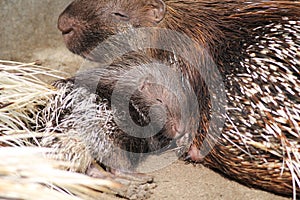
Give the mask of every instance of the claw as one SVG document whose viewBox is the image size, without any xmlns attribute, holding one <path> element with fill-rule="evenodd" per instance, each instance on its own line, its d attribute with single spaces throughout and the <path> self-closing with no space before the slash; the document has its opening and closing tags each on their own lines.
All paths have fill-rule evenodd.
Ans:
<svg viewBox="0 0 300 200">
<path fill-rule="evenodd" d="M 192 160 L 190 155 L 188 154 L 184 159 L 184 161 L 191 161 Z"/>
</svg>

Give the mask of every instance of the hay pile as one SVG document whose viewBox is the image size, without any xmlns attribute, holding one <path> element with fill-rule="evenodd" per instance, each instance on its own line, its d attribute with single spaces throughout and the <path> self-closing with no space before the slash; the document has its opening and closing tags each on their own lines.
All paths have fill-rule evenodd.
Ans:
<svg viewBox="0 0 300 200">
<path fill-rule="evenodd" d="M 101 167 L 96 164 L 88 152 L 84 142 L 77 138 L 71 138 L 68 132 L 77 130 L 62 129 L 61 124 L 54 124 L 64 108 L 77 103 L 66 99 L 70 97 L 70 92 L 66 96 L 66 91 L 69 86 L 56 88 L 42 80 L 54 79 L 62 79 L 62 73 L 30 63 L 29 64 L 7 61 L 0 61 L 0 176 L 1 180 L 0 185 L 0 198 L 11 199 L 99 199 L 99 195 L 103 192 L 121 196 L 132 199 L 137 199 L 146 198 L 150 193 L 149 188 L 154 186 L 148 181 L 135 180 L 135 182 L 125 177 L 118 177 L 103 170 L 100 178 L 94 178 L 84 174 L 92 164 L 101 172 Z M 77 89 L 78 94 L 83 91 Z M 72 91 L 73 96 L 76 91 Z"/>
</svg>

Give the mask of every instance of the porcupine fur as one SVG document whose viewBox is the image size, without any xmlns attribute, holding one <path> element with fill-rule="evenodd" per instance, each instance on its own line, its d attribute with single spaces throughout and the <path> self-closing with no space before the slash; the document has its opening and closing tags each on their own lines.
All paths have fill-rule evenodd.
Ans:
<svg viewBox="0 0 300 200">
<path fill-rule="evenodd" d="M 130 27 L 154 26 L 178 31 L 188 35 L 209 51 L 223 77 L 227 98 L 226 122 L 218 144 L 214 148 L 210 154 L 204 158 L 203 163 L 207 166 L 218 169 L 229 176 L 236 179 L 245 184 L 259 187 L 276 193 L 289 195 L 296 192 L 299 187 L 299 124 L 300 78 L 299 74 L 300 46 L 299 42 L 300 24 L 300 3 L 296 1 L 244 1 L 221 1 L 165 0 L 166 8 L 166 13 L 162 20 L 152 24 L 145 14 L 140 22 L 136 16 L 144 12 L 143 5 L 133 1 L 109 1 L 125 9 L 133 20 L 129 21 Z M 87 25 L 82 35 L 72 45 L 67 41 L 67 45 L 72 52 L 88 57 L 90 50 L 108 37 L 118 32 L 118 23 L 105 24 L 106 20 L 101 20 L 95 11 L 86 7 L 89 12 L 89 18 L 84 20 L 92 22 L 92 26 Z M 200 130 L 194 141 L 194 146 L 200 147 L 207 130 L 209 118 L 209 105 L 203 83 L 199 80 L 199 76 L 190 71 L 191 67 L 183 61 L 177 63 L 177 67 L 188 77 L 195 90 L 199 101 L 201 115 L 199 124 Z M 70 12 L 77 5 L 88 5 L 87 1 L 76 1 L 63 15 L 81 21 L 85 11 Z M 164 60 L 169 59 L 167 51 L 159 54 L 153 49 L 151 56 Z M 107 1 L 92 1 L 99 8 L 105 8 Z M 129 9 L 133 7 L 134 12 Z"/>
</svg>

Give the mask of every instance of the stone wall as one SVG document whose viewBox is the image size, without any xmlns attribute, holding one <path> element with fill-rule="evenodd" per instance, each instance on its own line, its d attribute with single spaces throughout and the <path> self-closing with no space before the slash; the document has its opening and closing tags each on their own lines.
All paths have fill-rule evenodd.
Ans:
<svg viewBox="0 0 300 200">
<path fill-rule="evenodd" d="M 0 25 L 1 29 L 0 40 L 0 59 L 18 59 L 22 57 L 30 56 L 36 49 L 49 48 L 55 48 L 63 45 L 62 39 L 60 34 L 56 27 L 57 19 L 62 10 L 73 0 L 0 0 Z"/>
</svg>

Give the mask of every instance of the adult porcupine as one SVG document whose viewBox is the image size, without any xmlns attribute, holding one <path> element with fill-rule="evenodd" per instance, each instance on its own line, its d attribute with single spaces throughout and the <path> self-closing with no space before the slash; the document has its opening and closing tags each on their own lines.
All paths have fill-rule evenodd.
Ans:
<svg viewBox="0 0 300 200">
<path fill-rule="evenodd" d="M 110 36 L 128 29 L 143 27 L 155 27 L 171 29 L 185 34 L 197 42 L 201 46 L 207 49 L 213 58 L 222 76 L 226 90 L 227 100 L 226 120 L 219 143 L 203 161 L 206 165 L 220 170 L 230 176 L 246 184 L 260 187 L 281 194 L 288 194 L 295 193 L 299 185 L 299 158 L 300 94 L 299 68 L 300 62 L 300 3 L 293 1 L 271 1 L 255 0 L 251 1 L 241 0 L 234 1 L 228 0 L 223 1 L 189 0 L 180 1 L 176 0 L 95 0 L 91 1 L 83 0 L 76 0 L 64 11 L 59 20 L 59 27 L 63 34 L 68 48 L 73 52 L 85 57 L 96 60 L 91 53 L 95 47 Z M 169 53 L 150 49 L 149 56 L 168 61 L 175 64 L 190 81 L 198 97 L 200 114 L 199 131 L 189 152 L 189 156 L 196 162 L 202 159 L 201 153 L 197 150 L 201 145 L 208 128 L 210 100 L 204 82 L 187 62 Z"/>
</svg>

